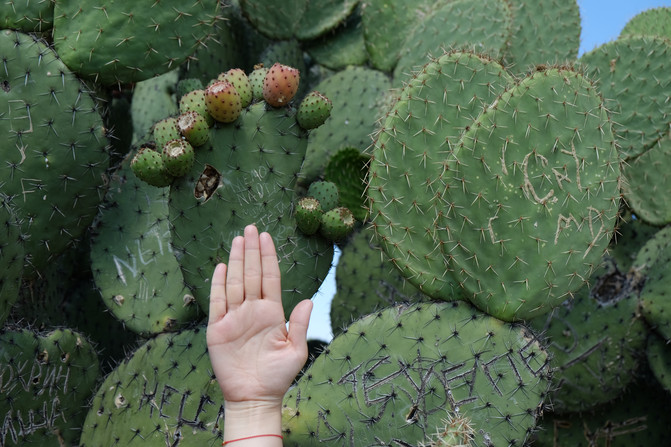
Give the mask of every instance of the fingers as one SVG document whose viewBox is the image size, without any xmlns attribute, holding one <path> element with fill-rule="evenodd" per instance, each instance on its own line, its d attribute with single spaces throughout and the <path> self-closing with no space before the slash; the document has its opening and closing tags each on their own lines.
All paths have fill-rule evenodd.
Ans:
<svg viewBox="0 0 671 447">
<path fill-rule="evenodd" d="M 272 238 L 268 233 L 264 232 L 259 237 L 262 275 L 262 280 L 261 284 L 262 292 L 262 298 L 277 301 L 281 303 L 281 278 L 279 265 L 275 248 Z"/>
<path fill-rule="evenodd" d="M 226 294 L 227 312 L 231 312 L 241 305 L 244 299 L 245 293 L 243 278 L 244 260 L 244 254 L 245 240 L 242 236 L 238 236 L 233 239 L 228 263 L 226 281 Z"/>
<path fill-rule="evenodd" d="M 288 338 L 292 345 L 297 346 L 305 346 L 305 356 L 307 359 L 307 331 L 310 317 L 313 306 L 312 301 L 308 299 L 302 301 L 295 307 L 290 316 L 289 325 Z"/>
<path fill-rule="evenodd" d="M 227 307 L 226 300 L 226 272 L 227 268 L 225 264 L 220 263 L 215 268 L 212 279 L 211 286 L 209 309 L 209 324 L 212 324 L 225 316 Z"/>
<path fill-rule="evenodd" d="M 261 298 L 262 282 L 262 274 L 265 275 L 265 271 L 262 272 L 259 235 L 256 227 L 252 225 L 247 225 L 244 230 L 244 288 L 245 300 L 253 300 Z"/>
</svg>

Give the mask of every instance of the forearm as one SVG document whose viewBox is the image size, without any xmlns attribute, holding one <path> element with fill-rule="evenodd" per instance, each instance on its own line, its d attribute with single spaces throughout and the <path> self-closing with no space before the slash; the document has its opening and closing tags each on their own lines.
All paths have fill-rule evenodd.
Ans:
<svg viewBox="0 0 671 447">
<path fill-rule="evenodd" d="M 281 402 L 265 402 L 260 401 L 256 402 L 225 402 L 224 437 L 224 442 L 237 441 L 229 444 L 232 447 L 282 447 L 282 441 L 280 437 L 272 435 L 281 435 Z M 258 437 L 258 435 L 271 435 Z"/>
</svg>

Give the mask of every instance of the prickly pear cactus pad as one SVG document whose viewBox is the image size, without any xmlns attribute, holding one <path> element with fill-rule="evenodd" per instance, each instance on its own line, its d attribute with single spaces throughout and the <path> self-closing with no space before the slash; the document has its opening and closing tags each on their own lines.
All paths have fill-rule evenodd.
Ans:
<svg viewBox="0 0 671 447">
<path fill-rule="evenodd" d="M 459 135 L 477 116 L 485 106 L 496 98 L 512 80 L 498 63 L 470 53 L 455 52 L 446 54 L 426 65 L 405 87 L 394 105 L 383 120 L 374 144 L 368 178 L 368 196 L 371 222 L 378 243 L 408 280 L 425 293 L 436 298 L 451 299 L 455 297 L 455 284 L 447 272 L 451 269 L 450 258 L 443 255 L 436 225 L 438 216 L 450 210 L 441 198 L 442 188 L 439 178 L 444 168 L 444 161 L 459 139 Z"/>
<path fill-rule="evenodd" d="M 219 17 L 219 0 L 196 0 L 192 2 L 184 2 L 180 0 L 163 0 L 159 2 L 135 2 L 126 4 L 113 0 L 104 0 L 84 3 L 73 0 L 62 0 L 55 3 L 53 40 L 57 52 L 68 67 L 80 75 L 106 85 L 123 84 L 140 81 L 176 68 L 197 50 L 207 42 Z"/>
<path fill-rule="evenodd" d="M 223 397 L 211 367 L 210 359 L 207 353 L 205 326 L 176 333 L 162 334 L 144 344 L 107 376 L 95 395 L 82 430 L 80 447 L 105 447 L 113 445 L 152 447 L 219 445 L 223 434 Z"/>
<path fill-rule="evenodd" d="M 354 147 L 362 151 L 370 146 L 372 142 L 370 135 L 375 131 L 375 123 L 382 116 L 387 93 L 391 86 L 391 82 L 385 74 L 379 71 L 364 67 L 349 67 L 321 81 L 315 88 L 333 102 L 331 114 L 324 124 L 312 131 L 309 136 L 308 148 L 302 174 L 308 184 L 321 175 L 328 160 L 338 149 L 345 147 Z"/>
<path fill-rule="evenodd" d="M 339 195 L 339 201 L 341 205 L 346 207 L 350 210 L 357 220 L 362 222 L 366 220 L 368 212 L 365 194 L 365 180 L 370 157 L 362 154 L 357 148 L 346 147 L 335 152 L 328 162 L 324 170 L 324 177 L 326 181 L 336 184 Z"/>
<path fill-rule="evenodd" d="M 1 328 L 8 316 L 13 305 L 18 299 L 25 254 L 24 249 L 24 243 L 20 228 L 20 224 L 13 209 L 9 204 L 9 200 L 4 194 L 0 193 L 0 270 L 2 273 L 0 275 L 0 326 Z"/>
<path fill-rule="evenodd" d="M 579 61 L 584 67 L 587 76 L 596 81 L 596 85 L 605 99 L 605 106 L 611 112 L 614 123 L 614 129 L 623 158 L 628 159 L 641 154 L 651 147 L 661 138 L 668 133 L 671 119 L 671 62 L 671 42 L 662 38 L 638 36 L 631 36 L 607 43 L 582 56 Z"/>
<path fill-rule="evenodd" d="M 637 35 L 643 35 L 664 37 L 671 40 L 671 7 L 661 7 L 643 11 L 632 18 L 625 26 L 619 36 L 622 37 Z"/>
<path fill-rule="evenodd" d="M 648 364 L 652 373 L 659 383 L 667 392 L 671 393 L 671 345 L 663 338 L 652 332 L 648 339 L 646 353 Z"/>
<path fill-rule="evenodd" d="M 535 318 L 528 322 L 531 328 L 547 337 L 546 345 L 551 357 L 551 364 L 554 370 L 553 390 L 548 396 L 556 413 L 586 411 L 600 404 L 615 399 L 634 379 L 641 363 L 646 362 L 642 353 L 645 349 L 648 330 L 638 311 L 637 291 L 628 277 L 617 269 L 614 262 L 608 259 L 589 280 L 590 287 L 584 287 L 546 318 Z"/>
<path fill-rule="evenodd" d="M 499 59 L 510 37 L 512 22 L 512 14 L 507 2 L 503 0 L 457 0 L 444 3 L 434 9 L 422 20 L 418 21 L 403 44 L 398 62 L 394 70 L 394 84 L 399 87 L 416 70 L 428 62 L 429 57 L 439 57 L 444 51 L 464 49 L 487 55 L 495 59 Z"/>
<path fill-rule="evenodd" d="M 0 3 L 0 29 L 15 29 L 24 32 L 44 32 L 48 31 L 52 28 L 55 0 L 17 0 L 11 0 Z"/>
<path fill-rule="evenodd" d="M 357 5 L 358 0 L 320 0 L 319 2 L 315 1 L 307 1 L 307 5 L 302 17 L 297 26 L 295 34 L 298 39 L 303 40 L 308 40 L 317 38 L 341 24 L 352 12 Z"/>
<path fill-rule="evenodd" d="M 580 43 L 581 23 L 579 6 L 577 0 L 538 0 L 534 1 L 520 0 L 508 0 L 513 16 L 513 26 L 505 56 L 506 66 L 515 73 L 522 73 L 539 64 L 555 64 L 575 60 L 578 54 Z"/>
<path fill-rule="evenodd" d="M 651 248 L 651 244 L 661 243 L 656 257 L 651 257 L 651 263 L 641 268 L 635 273 L 643 275 L 644 281 L 639 297 L 640 303 L 640 311 L 644 318 L 652 328 L 668 342 L 671 341 L 671 320 L 667 317 L 671 311 L 671 301 L 668 296 L 669 284 L 669 275 L 671 264 L 671 245 L 668 239 L 671 227 L 667 227 L 662 230 L 641 249 Z M 666 240 L 662 239 L 666 234 Z M 635 263 L 635 266 L 641 264 Z"/>
<path fill-rule="evenodd" d="M 171 187 L 169 209 L 173 235 L 173 245 L 185 279 L 201 307 L 207 312 L 209 307 L 209 281 L 217 262 L 227 262 L 231 240 L 241 233 L 245 225 L 255 223 L 261 231 L 267 231 L 273 237 L 279 258 L 284 294 L 284 307 L 288 314 L 298 301 L 312 297 L 328 273 L 333 255 L 333 246 L 321 238 L 304 236 L 296 226 L 293 214 L 293 206 L 298 200 L 295 189 L 307 146 L 307 134 L 296 123 L 295 110 L 288 108 L 269 108 L 264 102 L 258 102 L 245 109 L 234 124 L 219 124 L 211 129 L 209 142 L 198 149 L 195 165 L 187 175 L 174 182 Z"/>
<path fill-rule="evenodd" d="M 139 141 L 151 135 L 152 127 L 156 122 L 174 115 L 177 115 L 179 110 L 175 94 L 175 90 L 178 79 L 178 71 L 174 70 L 158 76 L 139 82 L 134 85 L 131 106 L 131 112 L 133 123 L 134 143 Z"/>
<path fill-rule="evenodd" d="M 409 282 L 405 280 L 399 271 L 395 268 L 386 255 L 379 247 L 371 243 L 373 236 L 372 231 L 367 228 L 363 228 L 354 234 L 342 248 L 335 272 L 336 282 L 336 291 L 331 304 L 330 316 L 332 328 L 335 334 L 346 329 L 355 319 L 379 309 L 400 303 L 416 302 L 428 298 Z"/>
<path fill-rule="evenodd" d="M 292 38 L 308 5 L 308 0 L 288 0 L 279 5 L 274 0 L 240 0 L 239 3 L 243 14 L 258 31 L 271 39 L 278 40 L 287 40 Z"/>
<path fill-rule="evenodd" d="M 671 162 L 671 138 L 667 136 L 658 141 L 654 146 L 639 156 L 631 160 L 623 166 L 622 172 L 625 179 L 623 190 L 626 201 L 636 216 L 650 224 L 661 226 L 671 223 L 671 203 L 667 192 L 671 189 L 671 179 L 668 167 Z"/>
<path fill-rule="evenodd" d="M 92 345 L 80 334 L 68 329 L 61 329 L 46 333 L 39 333 L 24 329 L 5 328 L 0 333 L 0 418 L 2 425 L 0 432 L 0 446 L 21 446 L 33 444 L 48 447 L 58 447 L 66 445 L 77 445 L 81 427 L 87 410 L 84 405 L 92 396 L 99 371 L 97 355 Z"/>
<path fill-rule="evenodd" d="M 547 389 L 548 358 L 536 339 L 520 327 L 504 323 L 481 313 L 464 302 L 441 303 L 391 307 L 358 320 L 332 342 L 285 396 L 283 414 L 285 446 L 337 445 L 342 446 L 401 445 L 416 446 L 434 432 L 448 416 L 469 418 L 475 434 L 473 446 L 499 446 L 522 445 L 533 427 Z"/>
<path fill-rule="evenodd" d="M 0 57 L 6 62 L 0 76 L 0 115 L 0 133 L 3 137 L 2 157 L 3 161 L 0 172 L 3 193 L 9 197 L 23 225 L 23 231 L 30 234 L 25 247 L 31 266 L 29 274 L 34 275 L 51 257 L 61 252 L 81 235 L 95 217 L 104 193 L 105 173 L 109 166 L 108 140 L 97 102 L 87 87 L 69 71 L 56 54 L 46 44 L 27 35 L 5 29 L 0 34 Z"/>
<path fill-rule="evenodd" d="M 445 187 L 440 235 L 444 253 L 453 259 L 454 277 L 479 309 L 506 321 L 531 318 L 545 313 L 561 303 L 582 286 L 599 264 L 604 251 L 611 239 L 620 203 L 620 161 L 611 129 L 611 123 L 597 90 L 586 78 L 569 69 L 552 68 L 538 71 L 504 93 L 482 113 L 464 134 L 446 164 L 443 176 Z"/>
<path fill-rule="evenodd" d="M 130 165 L 128 157 L 112 177 L 104 208 L 97 223 L 91 247 L 91 266 L 95 282 L 103 301 L 111 313 L 130 330 L 145 336 L 165 331 L 176 330 L 202 316 L 194 298 L 185 285 L 182 273 L 171 247 L 171 236 L 168 217 L 168 198 L 169 188 L 157 188 L 142 182 L 130 171 Z"/>
</svg>

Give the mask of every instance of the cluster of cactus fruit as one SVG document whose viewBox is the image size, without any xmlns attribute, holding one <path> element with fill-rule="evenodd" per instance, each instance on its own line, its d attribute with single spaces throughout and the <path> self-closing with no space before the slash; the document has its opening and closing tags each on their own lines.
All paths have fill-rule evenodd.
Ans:
<svg viewBox="0 0 671 447">
<path fill-rule="evenodd" d="M 671 265 L 671 211 L 667 165 L 671 160 L 671 8 L 654 8 L 631 19 L 618 38 L 579 57 L 580 17 L 576 0 L 292 0 L 280 6 L 272 0 L 206 0 L 127 3 L 101 0 L 94 6 L 68 0 L 0 4 L 0 132 L 6 137 L 0 178 L 0 447 L 34 443 L 47 446 L 213 446 L 223 438 L 223 399 L 212 371 L 204 337 L 210 280 L 216 263 L 227 261 L 231 241 L 248 223 L 272 234 L 278 253 L 287 316 L 299 301 L 316 294 L 332 266 L 335 245 L 341 250 L 330 317 L 335 338 L 321 349 L 285 396 L 282 414 L 285 445 L 456 447 L 664 445 L 667 438 L 671 384 L 671 308 L 666 277 Z"/>
</svg>

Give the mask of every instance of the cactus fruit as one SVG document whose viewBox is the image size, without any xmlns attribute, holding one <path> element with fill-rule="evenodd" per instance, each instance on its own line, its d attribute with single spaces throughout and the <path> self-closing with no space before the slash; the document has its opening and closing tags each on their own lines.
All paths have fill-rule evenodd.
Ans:
<svg viewBox="0 0 671 447">
<path fill-rule="evenodd" d="M 175 177 L 180 177 L 186 174 L 194 164 L 195 154 L 193 147 L 188 141 L 181 139 L 175 139 L 167 142 L 164 146 L 161 154 L 166 171 L 171 175 Z"/>
<path fill-rule="evenodd" d="M 339 206 L 339 194 L 337 186 L 333 182 L 321 181 L 310 183 L 307 193 L 308 196 L 313 197 L 319 201 L 322 211 L 326 212 Z"/>
<path fill-rule="evenodd" d="M 294 97 L 298 90 L 300 79 L 300 72 L 296 69 L 276 62 L 268 71 L 264 79 L 263 90 L 263 98 L 269 104 L 274 107 L 282 107 L 287 105 Z"/>
<path fill-rule="evenodd" d="M 206 118 L 197 112 L 192 110 L 183 113 L 177 117 L 177 128 L 180 133 L 192 146 L 196 147 L 201 146 L 209 140 L 209 126 Z"/>
<path fill-rule="evenodd" d="M 297 226 L 304 234 L 309 235 L 315 234 L 319 229 L 321 222 L 321 218 L 323 213 L 322 208 L 318 200 L 312 197 L 303 197 L 298 202 L 295 211 L 295 215 Z"/>
<path fill-rule="evenodd" d="M 337 207 L 323 213 L 321 217 L 321 223 L 319 229 L 321 234 L 329 241 L 336 243 L 344 242 L 354 231 L 356 220 L 350 210 L 344 207 Z"/>
<path fill-rule="evenodd" d="M 333 105 L 331 101 L 325 96 L 317 91 L 313 91 L 304 97 L 299 106 L 297 114 L 297 120 L 299 125 L 303 128 L 309 130 L 316 128 L 323 124 L 330 115 Z"/>
<path fill-rule="evenodd" d="M 226 81 L 217 81 L 207 87 L 205 91 L 205 99 L 208 112 L 215 120 L 224 123 L 232 123 L 239 117 L 242 110 L 242 104 L 240 95 L 232 84 Z"/>
<path fill-rule="evenodd" d="M 149 340 L 123 361 L 105 379 L 94 396 L 81 433 L 81 447 L 105 447 L 115 443 L 126 446 L 161 447 L 167 445 L 209 445 L 220 444 L 223 433 L 223 396 L 211 368 L 211 362 L 207 352 L 205 327 L 201 326 L 175 333 L 161 334 Z"/>
<path fill-rule="evenodd" d="M 0 414 L 2 418 L 2 429 L 0 433 L 0 445 L 7 446 L 34 444 L 49 447 L 78 444 L 79 433 L 87 411 L 84 405 L 92 396 L 99 372 L 98 358 L 94 348 L 84 335 L 68 329 L 60 329 L 49 332 L 42 332 L 6 327 L 0 330 L 0 372 L 2 395 L 0 402 Z"/>
<path fill-rule="evenodd" d="M 217 79 L 220 80 L 226 81 L 233 85 L 236 90 L 239 94 L 242 107 L 246 107 L 252 102 L 252 87 L 249 78 L 241 68 L 235 68 L 229 70 L 226 72 L 219 75 Z"/>
<path fill-rule="evenodd" d="M 133 93 L 131 103 L 131 111 L 133 126 L 133 143 L 137 143 L 143 141 L 151 137 L 155 124 L 161 120 L 175 115 L 179 113 L 177 102 L 174 89 L 175 85 L 178 81 L 178 70 L 173 70 L 165 74 L 136 83 L 133 88 Z"/>
<path fill-rule="evenodd" d="M 172 182 L 174 177 L 168 173 L 162 155 L 149 146 L 142 146 L 132 159 L 131 166 L 133 173 L 141 180 L 152 186 L 159 187 L 163 187 L 167 186 Z"/>
<path fill-rule="evenodd" d="M 153 142 L 155 142 L 157 148 L 163 148 L 169 141 L 181 138 L 180 132 L 177 126 L 177 119 L 174 115 L 157 121 L 152 127 Z"/>
<path fill-rule="evenodd" d="M 469 418 L 474 434 L 473 446 L 522 446 L 534 426 L 548 388 L 549 359 L 538 341 L 519 326 L 507 324 L 479 312 L 464 302 L 441 302 L 394 306 L 366 316 L 355 322 L 342 334 L 336 337 L 284 397 L 283 412 L 284 445 L 305 447 L 335 443 L 348 446 L 363 445 L 413 445 L 426 440 L 447 417 Z"/>
<path fill-rule="evenodd" d="M 366 185 L 365 180 L 370 157 L 362 154 L 357 148 L 349 147 L 344 147 L 332 155 L 324 170 L 324 177 L 326 181 L 336 184 L 339 198 L 339 203 L 349 209 L 357 220 L 362 222 L 366 221 L 368 212 L 367 204 L 365 202 L 365 191 Z"/>
<path fill-rule="evenodd" d="M 208 111 L 206 100 L 206 94 L 204 89 L 197 89 L 189 92 L 182 96 L 179 102 L 179 113 L 185 113 L 191 111 L 195 111 L 206 119 L 208 126 L 211 127 L 215 121 Z"/>
<path fill-rule="evenodd" d="M 254 66 L 253 70 L 248 76 L 250 83 L 252 87 L 252 94 L 253 100 L 263 100 L 263 89 L 264 81 L 269 69 L 263 66 L 263 64 L 258 64 Z"/>
</svg>

